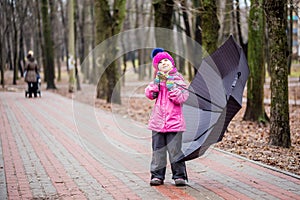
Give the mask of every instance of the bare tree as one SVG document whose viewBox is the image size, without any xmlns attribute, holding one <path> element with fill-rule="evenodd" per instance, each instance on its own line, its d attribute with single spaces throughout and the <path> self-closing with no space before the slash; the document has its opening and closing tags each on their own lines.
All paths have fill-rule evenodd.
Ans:
<svg viewBox="0 0 300 200">
<path fill-rule="evenodd" d="M 63 33 L 64 31 L 63 36 L 64 34 L 63 39 L 64 43 L 65 55 L 68 59 L 69 55 L 68 42 L 67 34 L 68 36 L 68 32 L 67 25 L 65 14 L 65 8 L 63 2 L 63 0 L 59 0 L 60 6 L 60 11 L 61 21 L 64 28 L 63 29 Z M 68 61 L 67 63 L 66 61 L 67 69 L 69 69 Z"/>
<path fill-rule="evenodd" d="M 75 43 L 75 49 L 83 49 L 82 48 L 84 47 L 81 47 L 79 42 L 80 38 L 80 35 L 78 34 L 79 30 L 78 31 L 79 25 L 79 9 L 78 2 L 79 1 L 75 0 L 74 14 L 74 23 Z M 78 53 L 80 50 L 77 51 L 75 50 L 75 72 L 76 84 L 76 88 L 77 90 L 81 90 L 80 78 L 79 74 L 78 65 L 78 57 L 80 57 L 80 55 L 78 55 Z M 77 47 L 78 45 L 78 48 Z"/>
<path fill-rule="evenodd" d="M 287 15 L 286 9 L 287 9 L 287 0 L 267 0 L 264 7 L 266 14 L 266 21 L 268 25 L 269 47 L 270 58 L 271 92 L 271 100 L 270 133 L 270 144 L 273 145 L 285 147 L 290 147 L 291 143 L 290 133 L 289 116 L 288 88 L 288 82 L 287 51 L 287 37 L 286 33 L 287 21 L 286 19 Z"/>
<path fill-rule="evenodd" d="M 5 40 L 7 31 L 8 33 L 9 24 L 7 20 L 7 13 L 9 8 L 8 7 L 7 1 L 4 1 L 4 2 L 0 4 L 0 19 L 3 19 L 1 20 L 0 21 L 0 48 L 0 67 L 1 79 L 0 81 L 3 88 L 4 88 L 5 82 L 4 78 L 5 66 L 6 62 L 7 50 Z"/>
<path fill-rule="evenodd" d="M 202 3 L 201 8 L 202 8 L 201 13 L 201 20 L 202 40 L 202 44 L 206 51 L 210 54 L 217 49 L 219 27 L 220 27 L 218 19 L 217 14 L 216 0 L 206 0 L 204 1 L 199 1 Z"/>
<path fill-rule="evenodd" d="M 79 53 L 80 63 L 84 63 L 83 62 L 86 57 L 88 53 L 90 42 L 91 34 L 90 29 L 91 31 L 90 14 L 90 2 L 88 1 L 84 1 L 80 12 L 80 10 L 77 11 L 81 13 L 79 18 L 78 25 L 79 30 L 78 31 L 80 35 L 79 48 Z M 89 79 L 89 64 L 85 64 L 87 65 L 81 66 L 81 72 L 83 73 L 83 77 L 84 81 L 85 81 Z M 85 61 L 88 62 L 89 62 L 89 60 Z"/>
<path fill-rule="evenodd" d="M 69 55 L 68 59 L 69 67 L 69 91 L 70 93 L 75 92 L 75 50 L 75 35 L 74 30 L 75 32 L 74 25 L 74 0 L 69 0 L 68 3 L 68 49 Z"/>
<path fill-rule="evenodd" d="M 17 64 L 20 72 L 22 78 L 23 76 L 23 68 L 25 64 L 24 45 L 24 26 L 25 22 L 27 19 L 27 14 L 29 5 L 29 1 L 22 1 L 17 3 L 16 5 L 16 9 L 18 14 L 19 24 L 18 22 L 19 32 L 19 51 Z"/>
<path fill-rule="evenodd" d="M 223 1 L 218 1 L 220 2 L 219 6 L 220 10 L 220 25 L 219 40 L 219 44 L 223 43 L 229 36 L 232 32 L 231 30 L 232 28 L 232 20 L 233 22 L 232 16 L 233 10 L 232 12 L 233 5 L 232 7 L 233 1 L 231 0 L 227 0 Z"/>
<path fill-rule="evenodd" d="M 156 0 L 158 1 L 153 1 L 154 13 L 154 17 L 155 27 L 160 27 L 169 29 L 173 29 L 173 14 L 174 0 Z M 156 40 L 156 44 L 161 46 L 162 45 L 166 45 L 170 48 L 172 49 L 174 44 L 172 36 L 171 35 L 168 42 L 166 42 L 164 37 L 161 37 L 160 33 L 156 31 L 155 34 Z"/>
<path fill-rule="evenodd" d="M 288 34 L 288 71 L 290 75 L 292 62 L 293 52 L 292 50 L 293 46 L 293 10 L 294 12 L 293 0 L 289 0 L 288 14 L 289 20 L 287 21 L 289 21 L 287 30 Z"/>
<path fill-rule="evenodd" d="M 35 11 L 37 18 L 37 37 L 35 37 L 35 43 L 36 41 L 39 45 L 41 50 L 41 57 L 44 74 L 44 81 L 47 81 L 47 77 L 45 73 L 46 71 L 46 65 L 45 46 L 42 33 L 43 33 L 42 21 L 41 16 L 41 10 L 39 1 L 36 1 L 35 4 Z M 37 56 L 38 51 L 36 51 L 38 49 L 39 49 L 38 45 L 36 45 L 35 50 L 36 54 Z"/>
<path fill-rule="evenodd" d="M 47 78 L 47 89 L 56 89 L 55 82 L 54 84 L 55 73 L 54 62 L 54 58 L 53 41 L 51 35 L 51 24 L 48 11 L 48 0 L 42 0 L 42 5 L 41 9 L 42 13 L 43 31 L 44 42 L 45 46 L 44 45 L 45 51 L 45 55 L 47 55 L 45 59 L 46 60 L 45 64 L 46 63 L 45 69 L 46 69 L 45 73 Z"/>
<path fill-rule="evenodd" d="M 17 84 L 18 74 L 18 70 L 17 66 L 18 56 L 17 52 L 18 50 L 18 36 L 17 19 L 16 4 L 17 3 L 13 0 L 10 4 L 12 12 L 12 18 L 13 42 L 13 76 L 13 84 L 15 85 Z"/>
<path fill-rule="evenodd" d="M 91 42 L 91 48 L 94 49 L 95 49 L 96 43 L 96 30 L 95 13 L 95 9 L 94 0 L 91 0 L 90 12 L 91 14 L 91 22 L 92 28 L 91 33 L 92 31 Z M 98 77 L 96 77 L 97 73 L 97 68 L 95 62 L 95 51 L 92 51 L 91 58 L 92 56 L 92 68 L 90 77 L 91 77 L 89 82 L 95 84 L 97 83 Z"/>
<path fill-rule="evenodd" d="M 96 14 L 95 18 L 96 22 L 96 34 L 97 44 L 112 36 L 120 32 L 122 27 L 122 24 L 125 18 L 126 0 L 114 0 L 112 10 L 107 0 L 95 0 L 95 4 Z M 107 102 L 118 103 L 116 104 L 121 104 L 121 86 L 119 82 L 120 74 L 120 70 L 118 65 L 115 61 L 109 65 L 109 67 L 105 71 L 97 85 L 97 98 L 106 98 Z M 117 52 L 117 44 L 111 44 L 111 47 L 116 48 L 111 50 L 113 52 Z M 107 54 L 106 59 L 110 56 Z"/>
<path fill-rule="evenodd" d="M 252 0 L 251 3 L 250 13 L 249 20 L 248 45 L 248 60 L 250 71 L 250 75 L 248 79 L 247 86 L 247 105 L 244 117 L 245 120 L 249 120 L 261 122 L 267 122 L 268 118 L 265 112 L 264 105 L 264 91 L 265 71 L 264 48 L 264 43 L 265 39 L 264 37 L 265 33 L 264 18 L 264 14 L 262 6 L 263 4 L 263 0 Z"/>
</svg>

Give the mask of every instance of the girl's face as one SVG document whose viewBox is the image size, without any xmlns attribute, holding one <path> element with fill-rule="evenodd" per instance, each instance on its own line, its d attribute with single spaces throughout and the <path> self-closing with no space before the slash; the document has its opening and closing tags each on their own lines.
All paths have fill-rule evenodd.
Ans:
<svg viewBox="0 0 300 200">
<path fill-rule="evenodd" d="M 173 67 L 172 63 L 169 59 L 165 58 L 166 59 L 162 59 L 158 64 L 158 67 L 159 71 L 165 72 L 165 73 L 171 70 Z"/>
</svg>

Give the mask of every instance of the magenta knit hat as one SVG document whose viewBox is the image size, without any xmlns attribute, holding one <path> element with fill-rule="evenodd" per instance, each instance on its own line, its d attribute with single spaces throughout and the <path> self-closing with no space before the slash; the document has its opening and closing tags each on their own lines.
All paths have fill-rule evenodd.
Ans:
<svg viewBox="0 0 300 200">
<path fill-rule="evenodd" d="M 151 55 L 153 59 L 153 66 L 157 72 L 158 68 L 158 64 L 161 60 L 166 58 L 171 61 L 172 64 L 175 68 L 175 63 L 173 57 L 172 59 L 171 55 L 166 52 L 162 49 L 161 48 L 157 48 L 152 51 L 152 55 Z"/>
</svg>

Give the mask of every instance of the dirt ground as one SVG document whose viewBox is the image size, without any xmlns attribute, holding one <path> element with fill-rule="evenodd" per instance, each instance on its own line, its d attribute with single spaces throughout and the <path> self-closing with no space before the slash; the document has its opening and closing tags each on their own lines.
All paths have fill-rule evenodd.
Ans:
<svg viewBox="0 0 300 200">
<path fill-rule="evenodd" d="M 300 98 L 300 80 L 297 78 L 291 78 L 289 82 L 289 98 L 294 101 L 290 106 L 290 128 L 292 145 L 290 149 L 268 145 L 269 137 L 269 124 L 263 124 L 242 120 L 246 105 L 244 103 L 242 108 L 230 123 L 222 141 L 213 146 L 252 160 L 257 161 L 294 174 L 300 175 L 300 106 L 299 102 Z M 97 108 L 120 114 L 125 118 L 128 118 L 142 123 L 146 125 L 154 102 L 144 97 L 144 88 L 149 81 L 137 81 L 137 75 L 132 72 L 125 75 L 126 82 L 122 87 L 122 105 L 112 104 L 108 104 L 103 100 L 95 98 L 95 86 L 87 84 L 81 84 L 82 89 L 72 94 L 68 92 L 67 76 L 65 75 L 62 81 L 56 82 L 57 90 L 50 90 L 53 92 L 91 105 Z M 269 82 L 267 81 L 265 85 L 265 98 L 269 100 L 270 96 Z M 19 79 L 17 88 L 24 90 L 26 88 L 23 81 Z M 13 91 L 16 86 L 8 86 L 4 89 L 0 90 Z M 270 106 L 268 102 L 266 102 L 265 107 L 267 114 L 269 115 Z M 45 91 L 45 82 L 42 87 Z"/>
</svg>

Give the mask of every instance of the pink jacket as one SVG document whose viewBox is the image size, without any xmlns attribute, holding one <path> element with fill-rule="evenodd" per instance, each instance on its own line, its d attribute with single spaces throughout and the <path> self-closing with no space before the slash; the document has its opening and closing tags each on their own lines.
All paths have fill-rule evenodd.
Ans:
<svg viewBox="0 0 300 200">
<path fill-rule="evenodd" d="M 159 132 L 174 132 L 185 131 L 186 126 L 184 118 L 182 111 L 182 104 L 187 100 L 188 96 L 188 91 L 182 88 L 187 86 L 184 82 L 183 76 L 179 73 L 176 73 L 174 80 L 175 83 L 172 89 L 169 92 L 166 86 L 166 82 L 160 82 L 160 88 L 157 83 L 152 82 L 147 86 L 145 90 L 145 94 L 149 99 L 153 100 L 153 92 L 160 92 L 157 98 L 154 106 L 152 112 L 149 122 L 148 127 L 151 130 Z M 182 87 L 179 86 L 177 85 L 181 85 Z"/>
</svg>

